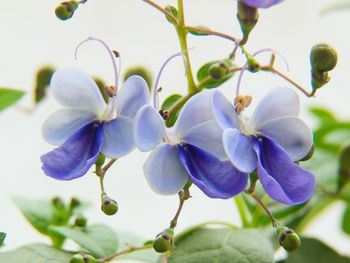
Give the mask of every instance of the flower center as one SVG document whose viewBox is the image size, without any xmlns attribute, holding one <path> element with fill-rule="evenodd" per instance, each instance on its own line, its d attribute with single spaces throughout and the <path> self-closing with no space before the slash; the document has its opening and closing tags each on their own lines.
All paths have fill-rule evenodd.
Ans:
<svg viewBox="0 0 350 263">
<path fill-rule="evenodd" d="M 108 121 L 112 120 L 115 116 L 116 112 L 116 96 L 114 96 L 109 99 L 109 100 L 105 111 L 102 116 L 101 121 Z"/>
<path fill-rule="evenodd" d="M 257 132 L 258 133 L 253 125 L 245 118 L 241 115 L 238 115 L 239 121 L 240 128 L 239 126 L 239 128 L 241 132 L 248 136 L 257 136 Z"/>
</svg>

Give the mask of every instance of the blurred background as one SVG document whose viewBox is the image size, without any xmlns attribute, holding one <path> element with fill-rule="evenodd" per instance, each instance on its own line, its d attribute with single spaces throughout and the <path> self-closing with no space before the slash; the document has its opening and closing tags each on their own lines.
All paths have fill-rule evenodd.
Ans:
<svg viewBox="0 0 350 263">
<path fill-rule="evenodd" d="M 59 182 L 45 176 L 41 170 L 40 156 L 53 148 L 41 138 L 41 125 L 48 115 L 59 107 L 51 98 L 42 103 L 31 115 L 20 109 L 33 107 L 32 90 L 36 69 L 43 64 L 50 64 L 57 68 L 66 67 L 77 67 L 92 75 L 99 76 L 110 84 L 114 82 L 112 67 L 106 52 L 96 43 L 87 43 L 79 51 L 78 62 L 74 58 L 74 50 L 78 43 L 89 36 L 101 38 L 122 55 L 122 71 L 134 65 L 145 65 L 156 75 L 163 61 L 180 50 L 174 29 L 161 14 L 140 0 L 90 0 L 79 8 L 72 19 L 64 22 L 55 18 L 54 9 L 60 1 L 37 0 L 33 1 L 0 1 L 0 86 L 26 90 L 29 94 L 15 107 L 0 114 L 0 160 L 1 165 L 0 182 L 0 230 L 8 233 L 5 249 L 11 249 L 30 242 L 49 242 L 31 228 L 11 201 L 10 196 L 22 196 L 30 198 L 50 198 L 54 196 L 61 196 L 67 199 L 74 196 L 91 201 L 95 205 L 86 213 L 92 222 L 105 222 L 116 229 L 127 230 L 149 239 L 166 227 L 177 207 L 177 196 L 163 197 L 152 192 L 143 176 L 142 165 L 148 154 L 137 151 L 117 161 L 106 177 L 105 182 L 108 194 L 119 202 L 120 211 L 115 217 L 106 217 L 100 210 L 100 194 L 98 178 L 91 172 L 79 179 L 71 182 Z M 349 99 L 350 37 L 346 30 L 350 22 L 350 12 L 338 12 L 321 17 L 320 10 L 335 1 L 325 0 L 290 0 L 267 10 L 261 10 L 259 23 L 251 35 L 247 48 L 253 52 L 263 48 L 273 48 L 280 52 L 290 63 L 290 75 L 298 82 L 311 89 L 310 82 L 309 52 L 313 44 L 322 41 L 330 42 L 339 51 L 339 65 L 332 73 L 332 81 L 318 92 L 315 98 L 309 99 L 300 94 L 303 104 L 303 118 L 310 121 L 307 111 L 310 105 L 326 106 L 342 118 L 350 118 Z M 236 19 L 236 4 L 234 0 L 211 1 L 207 0 L 187 0 L 185 4 L 188 25 L 206 25 L 212 29 L 240 37 L 240 29 Z M 211 200 L 194 188 L 191 200 L 187 202 L 178 226 L 179 230 L 203 221 L 214 220 L 227 221 L 240 225 L 233 201 Z M 350 239 L 338 229 L 342 208 L 340 203 L 323 212 L 314 224 L 307 229 L 306 234 L 318 237 L 344 254 L 350 255 Z M 232 42 L 214 37 L 189 37 L 189 46 L 196 49 L 190 50 L 194 72 L 205 62 L 226 57 L 232 49 Z M 242 84 L 242 93 L 253 95 L 253 102 L 257 102 L 271 87 L 291 85 L 268 73 L 260 73 L 253 76 L 247 73 Z M 180 59 L 171 63 L 162 77 L 161 84 L 164 89 L 162 97 L 175 92 L 185 93 L 186 82 L 182 63 Z M 229 96 L 233 96 L 237 76 L 223 85 L 222 90 Z M 162 5 L 177 5 L 175 0 L 157 1 Z M 285 70 L 283 63 L 278 63 L 281 70 Z"/>
</svg>

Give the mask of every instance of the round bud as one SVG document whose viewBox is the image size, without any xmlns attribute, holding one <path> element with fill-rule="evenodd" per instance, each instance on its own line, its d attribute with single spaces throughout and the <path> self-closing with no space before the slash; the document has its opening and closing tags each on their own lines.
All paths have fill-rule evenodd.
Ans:
<svg viewBox="0 0 350 263">
<path fill-rule="evenodd" d="M 325 72 L 334 69 L 337 63 L 338 57 L 337 51 L 332 47 L 328 44 L 324 43 L 320 43 L 313 46 L 311 51 L 310 58 L 310 62 L 313 69 L 314 70 L 319 71 L 323 71 Z"/>
<path fill-rule="evenodd" d="M 99 262 L 92 256 L 84 253 L 78 253 L 74 255 L 73 255 L 70 260 L 69 263 L 95 263 Z"/>
<path fill-rule="evenodd" d="M 229 70 L 225 63 L 216 63 L 212 65 L 211 65 L 208 71 L 210 77 L 215 80 L 220 80 L 226 76 L 228 74 Z"/>
<path fill-rule="evenodd" d="M 105 214 L 110 216 L 116 214 L 118 210 L 118 205 L 116 201 L 107 196 L 103 196 L 105 197 L 102 197 L 101 205 L 101 209 Z"/>
<path fill-rule="evenodd" d="M 52 203 L 55 208 L 60 209 L 64 209 L 65 207 L 65 206 L 61 198 L 57 197 L 56 197 L 52 199 Z"/>
<path fill-rule="evenodd" d="M 58 6 L 56 7 L 55 12 L 56 16 L 61 20 L 66 20 L 70 19 L 73 15 L 74 11 L 76 10 L 78 6 L 78 2 L 76 1 L 66 1 L 68 2 L 63 2 Z"/>
<path fill-rule="evenodd" d="M 82 215 L 78 215 L 75 220 L 74 223 L 75 226 L 80 227 L 85 227 L 87 223 L 87 219 L 83 216 Z"/>
<path fill-rule="evenodd" d="M 278 237 L 279 243 L 285 250 L 289 251 L 293 251 L 299 248 L 301 244 L 301 242 L 300 238 L 295 231 L 286 227 L 283 227 L 279 229 L 279 233 Z"/>
<path fill-rule="evenodd" d="M 165 230 L 157 235 L 153 243 L 153 247 L 156 252 L 160 253 L 164 253 L 168 251 L 172 248 L 173 244 L 173 240 L 174 232 L 172 228 L 169 228 Z"/>
<path fill-rule="evenodd" d="M 81 204 L 80 200 L 74 197 L 72 199 L 71 197 L 70 203 L 69 205 L 71 209 L 73 209 L 79 207 Z"/>
</svg>

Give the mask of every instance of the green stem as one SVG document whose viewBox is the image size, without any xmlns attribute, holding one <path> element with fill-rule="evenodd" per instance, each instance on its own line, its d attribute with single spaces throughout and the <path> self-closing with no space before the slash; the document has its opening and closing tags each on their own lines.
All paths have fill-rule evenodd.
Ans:
<svg viewBox="0 0 350 263">
<path fill-rule="evenodd" d="M 129 248 L 117 253 L 111 255 L 98 260 L 98 262 L 102 263 L 109 262 L 115 258 L 119 256 L 125 255 L 138 251 L 145 250 L 153 248 L 153 246 L 151 245 L 144 245 L 146 246 L 138 247 L 129 247 Z"/>
<path fill-rule="evenodd" d="M 178 36 L 180 44 L 181 50 L 184 51 L 184 56 L 186 57 L 187 67 L 187 73 L 188 91 L 191 95 L 192 94 L 197 92 L 197 88 L 194 79 L 191 66 L 190 58 L 188 53 L 187 36 L 188 31 L 187 33 L 185 22 L 184 13 L 183 0 L 178 0 L 178 24 L 176 25 L 176 29 Z"/>
<path fill-rule="evenodd" d="M 259 226 L 258 221 L 262 214 L 264 210 L 263 209 L 259 204 L 254 211 L 252 215 L 251 226 L 255 227 Z M 262 202 L 266 203 L 267 202 L 269 198 L 268 195 L 264 195 L 263 199 L 262 197 Z"/>
<path fill-rule="evenodd" d="M 331 197 L 325 197 L 325 198 L 318 201 L 311 209 L 302 220 L 295 229 L 296 232 L 298 233 L 302 233 L 309 224 L 318 216 L 319 216 L 322 211 L 323 211 L 331 205 L 336 201 L 336 199 Z"/>
<path fill-rule="evenodd" d="M 246 211 L 245 202 L 243 199 L 242 195 L 241 194 L 234 197 L 234 200 L 236 204 L 238 210 L 241 218 L 242 224 L 244 228 L 249 227 L 250 225 Z"/>
</svg>

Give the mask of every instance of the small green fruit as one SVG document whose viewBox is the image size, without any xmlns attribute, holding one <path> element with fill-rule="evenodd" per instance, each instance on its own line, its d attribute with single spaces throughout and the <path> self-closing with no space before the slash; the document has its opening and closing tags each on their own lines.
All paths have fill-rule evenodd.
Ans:
<svg viewBox="0 0 350 263">
<path fill-rule="evenodd" d="M 338 56 L 337 52 L 333 47 L 326 43 L 320 43 L 313 46 L 311 51 L 310 58 L 310 62 L 313 70 L 316 71 L 321 71 L 325 72 L 330 71 L 335 68 L 337 64 Z"/>
<path fill-rule="evenodd" d="M 165 230 L 157 235 L 153 243 L 153 247 L 157 253 L 164 253 L 168 251 L 172 248 L 173 244 L 173 242 L 174 232 L 172 228 L 169 228 Z"/>
<path fill-rule="evenodd" d="M 83 216 L 82 215 L 78 215 L 75 220 L 74 223 L 75 226 L 81 227 L 85 227 L 87 223 L 87 219 Z"/>
<path fill-rule="evenodd" d="M 95 263 L 99 262 L 92 256 L 84 253 L 78 253 L 74 255 L 73 255 L 70 260 L 69 263 Z"/>
<path fill-rule="evenodd" d="M 118 205 L 116 201 L 107 196 L 103 196 L 102 199 L 101 210 L 107 215 L 111 216 L 117 213 L 118 209 Z"/>
<path fill-rule="evenodd" d="M 279 229 L 279 233 L 278 237 L 279 239 L 279 243 L 285 250 L 290 251 L 294 251 L 300 247 L 301 243 L 300 237 L 295 233 L 295 231 L 286 227 L 283 227 Z"/>
<path fill-rule="evenodd" d="M 56 7 L 55 12 L 56 16 L 61 20 L 66 20 L 70 19 L 73 15 L 79 4 L 77 1 L 65 1 L 67 2 L 63 2 L 58 6 Z"/>
<path fill-rule="evenodd" d="M 211 65 L 208 71 L 210 77 L 215 80 L 220 80 L 226 76 L 228 74 L 229 70 L 226 64 L 224 63 L 216 63 L 212 65 Z"/>
</svg>

